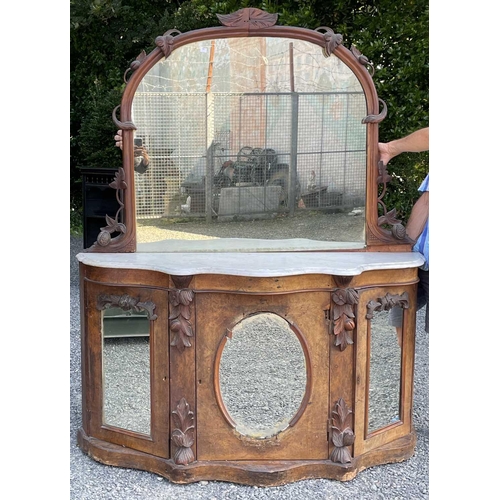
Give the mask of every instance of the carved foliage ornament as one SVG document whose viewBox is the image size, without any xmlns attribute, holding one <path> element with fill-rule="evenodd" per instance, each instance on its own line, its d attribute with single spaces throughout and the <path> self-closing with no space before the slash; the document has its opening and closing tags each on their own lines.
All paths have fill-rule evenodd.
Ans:
<svg viewBox="0 0 500 500">
<path fill-rule="evenodd" d="M 331 28 L 321 26 L 323 27 L 319 27 L 314 31 L 325 31 L 324 36 L 325 47 L 323 49 L 323 54 L 327 57 L 334 53 L 335 49 L 343 43 L 343 37 L 339 34 L 335 34 Z"/>
<path fill-rule="evenodd" d="M 409 307 L 409 296 L 407 292 L 402 293 L 404 294 L 398 295 L 390 294 L 386 294 L 384 297 L 369 301 L 367 305 L 367 310 L 366 319 L 373 319 L 373 315 L 375 311 L 387 311 L 396 306 L 406 309 L 410 308 Z"/>
<path fill-rule="evenodd" d="M 169 297 L 170 309 L 169 322 L 172 335 L 171 345 L 177 347 L 179 351 L 183 351 L 185 347 L 189 347 L 192 345 L 188 339 L 194 335 L 193 329 L 190 321 L 191 315 L 191 304 L 195 295 L 192 290 L 186 288 L 191 280 L 191 276 L 186 277 L 172 277 L 174 284 L 179 288 L 169 291 Z"/>
<path fill-rule="evenodd" d="M 355 435 L 352 429 L 353 423 L 353 413 L 347 406 L 344 400 L 340 398 L 332 411 L 331 438 L 334 448 L 331 454 L 330 459 L 334 462 L 343 464 L 350 463 L 352 459 L 349 448 L 354 442 Z"/>
<path fill-rule="evenodd" d="M 175 29 L 169 30 L 161 36 L 156 37 L 155 43 L 162 51 L 165 57 L 168 58 L 173 48 L 173 41 L 174 35 L 180 34 L 181 32 Z"/>
<path fill-rule="evenodd" d="M 383 161 L 379 161 L 378 166 L 378 171 L 377 184 L 383 184 L 383 188 L 378 200 L 378 204 L 383 208 L 383 214 L 378 219 L 378 226 L 389 225 L 391 228 L 392 235 L 399 240 L 404 240 L 406 237 L 406 230 L 400 219 L 397 218 L 397 212 L 395 208 L 387 212 L 386 204 L 382 201 L 387 189 L 387 182 L 391 182 L 392 178 L 387 172 L 386 165 L 384 165 Z"/>
<path fill-rule="evenodd" d="M 278 17 L 278 14 L 269 13 L 256 8 L 244 8 L 228 15 L 216 14 L 222 25 L 229 27 L 239 27 L 251 29 L 267 28 L 275 25 Z"/>
<path fill-rule="evenodd" d="M 123 197 L 123 191 L 127 188 L 127 184 L 125 181 L 125 171 L 121 166 L 116 173 L 114 181 L 109 184 L 110 187 L 116 190 L 116 196 L 119 206 L 114 218 L 106 215 L 105 218 L 107 226 L 100 228 L 100 232 L 97 238 L 97 244 L 103 247 L 108 245 L 112 240 L 111 235 L 116 232 L 120 233 L 120 235 L 126 233 L 126 227 L 124 223 L 119 222 L 119 217 L 124 208 Z"/>
<path fill-rule="evenodd" d="M 175 410 L 172 411 L 174 421 L 176 426 L 171 435 L 172 441 L 177 448 L 174 457 L 174 462 L 179 465 L 186 465 L 194 461 L 195 457 L 191 447 L 194 443 L 194 415 L 192 411 L 190 411 L 189 406 L 185 398 L 182 398 L 177 405 Z"/>
<path fill-rule="evenodd" d="M 337 288 L 332 292 L 331 297 L 333 304 L 333 321 L 330 322 L 330 333 L 336 335 L 335 345 L 339 346 L 342 352 L 349 344 L 354 344 L 349 332 L 355 329 L 355 320 L 354 307 L 359 301 L 358 292 L 352 288 Z"/>
<path fill-rule="evenodd" d="M 154 312 L 156 305 L 151 301 L 146 301 L 142 302 L 139 298 L 132 297 L 126 294 L 118 295 L 100 294 L 97 299 L 97 309 L 101 311 L 113 307 L 118 307 L 126 311 L 138 312 L 145 311 L 149 320 L 156 320 L 157 316 Z"/>
</svg>

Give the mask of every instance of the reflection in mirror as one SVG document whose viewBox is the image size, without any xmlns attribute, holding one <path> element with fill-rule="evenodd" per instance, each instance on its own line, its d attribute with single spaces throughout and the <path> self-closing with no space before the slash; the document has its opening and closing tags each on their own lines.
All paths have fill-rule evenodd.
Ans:
<svg viewBox="0 0 500 500">
<path fill-rule="evenodd" d="M 150 410 L 151 406 L 150 397 L 150 361 L 149 334 L 150 322 L 145 311 L 134 312 L 115 307 L 110 307 L 102 312 L 103 347 L 102 351 L 103 375 L 103 423 L 108 425 L 150 435 Z"/>
<path fill-rule="evenodd" d="M 350 68 L 336 56 L 325 57 L 320 46 L 305 41 L 282 38 L 251 37 L 200 41 L 180 47 L 158 63 L 144 76 L 133 98 L 132 117 L 137 130 L 135 135 L 149 154 L 149 162 L 137 160 L 135 182 L 138 251 L 161 251 L 161 245 L 153 243 L 165 240 L 196 240 L 208 249 L 219 238 L 233 238 L 274 240 L 274 248 L 360 248 L 364 247 L 364 218 L 366 187 L 366 125 L 361 121 L 367 114 L 366 99 L 360 83 Z M 227 250 L 238 250 L 235 241 L 224 241 Z"/>
<path fill-rule="evenodd" d="M 305 356 L 299 340 L 287 321 L 274 313 L 259 313 L 243 320 L 235 326 L 232 332 L 232 338 L 228 338 L 222 353 L 219 371 L 222 400 L 230 416 L 236 424 L 236 430 L 244 435 L 260 439 L 270 437 L 286 429 L 294 416 L 298 411 L 305 393 L 307 380 Z"/>
<path fill-rule="evenodd" d="M 389 322 L 389 312 L 383 310 L 373 312 L 373 318 L 370 322 L 371 327 L 369 384 L 368 419 L 368 429 L 369 433 L 396 422 L 400 420 L 401 357 L 402 355 L 396 330 Z"/>
</svg>

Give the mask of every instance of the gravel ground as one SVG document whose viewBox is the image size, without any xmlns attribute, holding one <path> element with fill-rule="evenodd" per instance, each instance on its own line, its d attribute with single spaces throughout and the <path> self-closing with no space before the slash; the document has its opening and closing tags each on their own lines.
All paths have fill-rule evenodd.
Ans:
<svg viewBox="0 0 500 500">
<path fill-rule="evenodd" d="M 414 422 L 417 435 L 417 444 L 414 456 L 402 463 L 382 465 L 367 469 L 359 473 L 356 478 L 348 482 L 319 479 L 305 480 L 278 487 L 253 487 L 215 481 L 206 481 L 185 485 L 176 485 L 157 475 L 142 471 L 102 465 L 84 454 L 76 444 L 77 431 L 81 424 L 80 329 L 78 263 L 74 256 L 84 248 L 81 238 L 70 237 L 70 264 L 71 268 L 70 291 L 71 322 L 70 329 L 70 498 L 74 500 L 155 499 L 198 500 L 243 499 L 288 499 L 292 500 L 323 499 L 429 499 L 429 339 L 424 330 L 424 315 L 422 310 L 417 315 L 417 329 L 414 406 Z"/>
</svg>

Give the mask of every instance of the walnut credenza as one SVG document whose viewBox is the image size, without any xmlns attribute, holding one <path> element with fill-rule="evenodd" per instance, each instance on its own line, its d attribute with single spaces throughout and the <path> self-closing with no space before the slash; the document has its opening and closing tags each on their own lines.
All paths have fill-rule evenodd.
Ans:
<svg viewBox="0 0 500 500">
<path fill-rule="evenodd" d="M 215 479 L 251 485 L 272 486 L 308 478 L 350 479 L 366 467 L 405 460 L 413 454 L 416 442 L 412 419 L 417 270 L 424 260 L 420 254 L 411 252 L 222 253 L 183 253 L 79 254 L 81 285 L 82 378 L 83 425 L 78 434 L 79 447 L 95 459 L 105 464 L 151 471 L 179 484 Z M 394 306 L 403 310 L 403 335 L 399 344 L 394 328 L 388 326 L 387 314 Z M 106 332 L 134 331 L 134 320 L 142 326 L 143 340 L 120 339 L 106 340 Z M 288 330 L 300 368 L 290 361 L 281 338 Z M 139 363 L 121 358 L 123 348 L 144 352 Z M 230 347 L 233 337 L 247 338 L 242 333 L 255 335 L 231 355 Z M 247 413 L 261 425 L 248 431 Z M 260 378 L 263 389 L 250 390 Z M 286 395 L 293 378 L 297 385 Z M 253 344 L 261 344 L 261 351 L 253 351 Z M 389 377 L 386 372 L 394 361 L 394 368 Z M 115 414 L 112 403 L 120 406 Z M 288 405 L 293 409 L 280 413 Z"/>
</svg>

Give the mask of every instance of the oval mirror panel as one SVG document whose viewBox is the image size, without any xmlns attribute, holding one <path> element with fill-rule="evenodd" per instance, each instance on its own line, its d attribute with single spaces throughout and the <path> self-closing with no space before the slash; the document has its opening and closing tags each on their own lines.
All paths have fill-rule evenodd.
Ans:
<svg viewBox="0 0 500 500">
<path fill-rule="evenodd" d="M 287 428 L 293 418 L 299 411 L 306 391 L 307 379 L 306 359 L 301 343 L 289 323 L 275 313 L 258 313 L 242 320 L 232 329 L 232 338 L 228 337 L 222 352 L 219 369 L 220 391 L 223 403 L 238 432 L 246 436 L 258 439 L 270 438 Z"/>
</svg>

